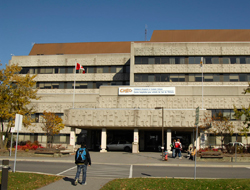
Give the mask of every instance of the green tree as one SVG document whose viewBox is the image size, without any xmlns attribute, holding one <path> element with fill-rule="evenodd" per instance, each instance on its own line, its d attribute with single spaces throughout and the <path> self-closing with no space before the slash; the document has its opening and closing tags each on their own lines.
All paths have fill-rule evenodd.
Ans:
<svg viewBox="0 0 250 190">
<path fill-rule="evenodd" d="M 48 141 L 51 136 L 51 145 L 52 147 L 53 139 L 54 135 L 59 134 L 60 130 L 62 130 L 64 127 L 63 120 L 57 115 L 53 113 L 44 111 L 43 114 L 42 119 L 43 117 L 43 126 L 42 128 L 45 132 L 47 136 L 47 140 L 46 147 L 48 147 Z"/>
<path fill-rule="evenodd" d="M 241 110 L 238 110 L 234 104 L 234 110 L 235 114 L 234 115 L 236 119 L 240 119 L 243 120 L 242 124 L 239 129 L 240 133 L 238 134 L 243 135 L 244 135 L 247 141 L 248 137 L 248 135 L 250 127 L 250 103 L 248 107 L 249 108 L 242 106 Z M 244 88 L 243 94 L 245 94 L 250 93 L 250 82 L 249 85 L 245 90 Z M 247 143 L 248 145 L 248 140 Z"/>
<path fill-rule="evenodd" d="M 33 99 L 38 100 L 37 91 L 34 87 L 36 85 L 36 81 L 34 79 L 37 75 L 30 76 L 29 74 L 23 75 L 24 74 L 19 74 L 21 69 L 18 65 L 12 64 L 14 65 L 6 65 L 6 68 L 0 70 L 0 109 L 1 135 L 5 135 L 4 143 L 0 137 L 1 148 L 6 147 L 10 131 L 10 127 L 13 127 L 15 122 L 15 114 L 19 114 L 23 115 L 23 123 L 24 127 L 31 125 L 32 121 L 31 116 L 34 112 L 34 107 L 30 104 Z M 6 123 L 8 125 L 3 125 Z"/>
</svg>

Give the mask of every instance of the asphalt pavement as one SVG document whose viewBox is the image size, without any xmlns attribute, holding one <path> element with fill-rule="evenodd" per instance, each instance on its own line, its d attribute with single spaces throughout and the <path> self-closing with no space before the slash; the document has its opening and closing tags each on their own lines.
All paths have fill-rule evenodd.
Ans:
<svg viewBox="0 0 250 190">
<path fill-rule="evenodd" d="M 134 154 L 127 152 L 109 152 L 103 153 L 90 151 L 91 161 L 92 159 L 92 165 L 97 165 L 101 164 L 106 165 L 126 165 L 131 166 L 135 165 L 148 166 L 158 166 L 191 167 L 195 167 L 195 162 L 191 160 L 186 159 L 184 153 L 182 159 L 175 159 L 170 156 L 167 161 L 162 161 L 162 154 L 159 152 L 142 152 Z M 52 190 L 50 189 L 59 190 L 74 189 L 99 190 L 103 185 L 116 178 L 107 176 L 102 178 L 93 176 L 89 178 L 87 172 L 87 185 L 81 185 L 73 186 L 72 184 L 75 179 L 71 176 L 66 176 L 62 179 L 58 181 L 41 188 L 38 190 Z M 74 163 L 74 154 L 69 156 L 57 157 L 50 157 L 52 156 L 44 157 L 39 156 L 35 157 L 17 157 L 17 161 L 24 161 L 45 162 L 68 163 Z M 215 161 L 211 162 L 197 161 L 196 163 L 196 167 L 250 167 L 250 163 L 234 162 L 223 162 Z M 0 160 L 7 160 L 14 161 L 14 156 L 8 157 L 0 156 Z M 91 166 L 88 167 L 88 172 L 91 172 Z M 129 178 L 134 176 L 130 176 L 126 176 Z M 61 175 L 64 176 L 62 171 Z"/>
</svg>

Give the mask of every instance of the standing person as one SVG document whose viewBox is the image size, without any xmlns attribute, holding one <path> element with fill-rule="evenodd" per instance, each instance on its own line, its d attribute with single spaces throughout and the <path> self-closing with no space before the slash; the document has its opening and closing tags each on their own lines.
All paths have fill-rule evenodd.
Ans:
<svg viewBox="0 0 250 190">
<path fill-rule="evenodd" d="M 79 149 L 76 151 L 75 159 L 75 163 L 77 166 L 77 171 L 76 173 L 74 185 L 77 185 L 77 182 L 79 182 L 79 177 L 82 170 L 82 179 L 81 183 L 82 185 L 86 185 L 87 184 L 86 179 L 87 166 L 89 165 L 90 167 L 91 163 L 91 160 L 90 155 L 85 143 L 82 143 L 81 148 L 77 148 Z"/>
<path fill-rule="evenodd" d="M 176 154 L 178 155 L 179 159 L 182 159 L 181 154 L 182 145 L 179 138 L 178 140 L 177 138 L 177 142 L 175 142 Z"/>
<path fill-rule="evenodd" d="M 176 151 L 175 144 L 176 140 L 174 139 L 171 145 L 172 151 L 172 158 L 175 158 L 176 156 Z"/>
<path fill-rule="evenodd" d="M 190 158 L 191 160 L 195 160 L 195 155 L 197 151 L 196 148 L 196 147 L 195 145 L 193 150 L 190 154 Z"/>
</svg>

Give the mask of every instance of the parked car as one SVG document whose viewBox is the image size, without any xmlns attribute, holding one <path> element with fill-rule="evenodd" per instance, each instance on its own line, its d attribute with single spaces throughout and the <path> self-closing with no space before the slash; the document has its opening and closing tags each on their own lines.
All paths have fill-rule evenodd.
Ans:
<svg viewBox="0 0 250 190">
<path fill-rule="evenodd" d="M 232 146 L 236 146 L 236 145 L 240 147 L 244 147 L 247 148 L 246 145 L 240 142 L 231 142 L 226 145 Z"/>
<path fill-rule="evenodd" d="M 132 143 L 128 141 L 124 140 L 116 140 L 118 141 L 114 141 L 108 144 L 107 146 L 107 150 L 119 150 L 130 151 L 132 148 Z"/>
</svg>

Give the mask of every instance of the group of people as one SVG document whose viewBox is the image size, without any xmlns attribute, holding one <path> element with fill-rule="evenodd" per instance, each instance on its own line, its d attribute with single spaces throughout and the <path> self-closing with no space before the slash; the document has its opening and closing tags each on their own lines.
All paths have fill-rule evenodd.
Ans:
<svg viewBox="0 0 250 190">
<path fill-rule="evenodd" d="M 173 158 L 177 158 L 178 157 L 180 159 L 182 159 L 181 151 L 182 149 L 182 145 L 179 138 L 178 140 L 177 138 L 177 141 L 174 139 L 172 144 L 170 145 L 172 150 L 172 156 Z"/>
<path fill-rule="evenodd" d="M 180 139 L 177 139 L 177 142 L 176 139 L 174 139 L 172 144 L 170 145 L 172 152 L 172 158 L 177 158 L 182 159 L 182 155 L 181 153 L 182 147 L 182 143 L 181 145 Z M 190 159 L 194 160 L 196 152 L 196 148 L 195 145 L 193 149 L 191 146 L 190 146 L 188 150 L 188 154 L 187 158 Z"/>
<path fill-rule="evenodd" d="M 77 170 L 74 182 L 74 185 L 78 185 L 76 184 L 80 182 L 79 181 L 80 174 L 82 171 L 82 179 L 80 184 L 85 185 L 87 184 L 86 179 L 87 166 L 90 166 L 91 164 L 91 160 L 90 155 L 85 143 L 82 143 L 81 148 L 77 148 L 79 149 L 76 151 L 75 159 L 75 163 L 77 166 Z M 182 149 L 182 145 L 179 138 L 178 140 L 177 138 L 177 142 L 174 138 L 172 145 L 171 143 L 172 156 L 173 158 L 177 158 L 182 159 L 181 151 Z M 196 148 L 195 145 L 193 150 L 191 146 L 190 145 L 188 152 L 188 158 L 194 160 L 196 152 Z"/>
</svg>

